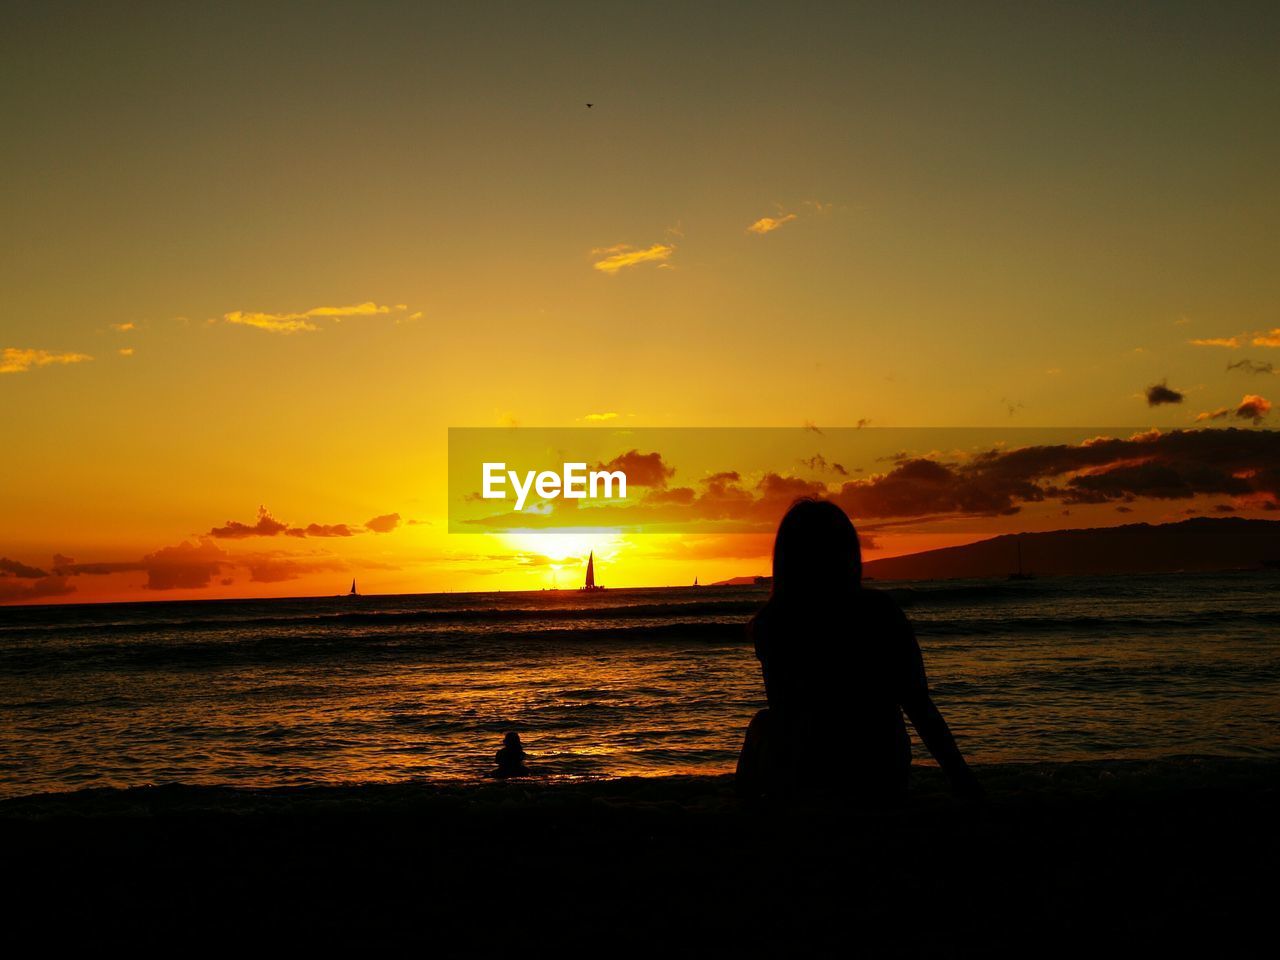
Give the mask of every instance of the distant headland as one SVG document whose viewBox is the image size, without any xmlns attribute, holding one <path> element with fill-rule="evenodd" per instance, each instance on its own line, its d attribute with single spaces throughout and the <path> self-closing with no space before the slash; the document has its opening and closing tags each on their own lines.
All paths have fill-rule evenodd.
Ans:
<svg viewBox="0 0 1280 960">
<path fill-rule="evenodd" d="M 1201 517 L 1165 524 L 1138 523 L 1118 526 L 1003 535 L 969 544 L 866 562 L 864 575 L 878 579 L 1004 578 L 1017 571 L 1019 545 L 1022 553 L 1022 565 L 1028 575 L 1095 575 L 1228 570 L 1280 566 L 1280 521 L 1222 517 Z M 768 578 L 744 575 L 716 585 L 750 585 Z"/>
</svg>

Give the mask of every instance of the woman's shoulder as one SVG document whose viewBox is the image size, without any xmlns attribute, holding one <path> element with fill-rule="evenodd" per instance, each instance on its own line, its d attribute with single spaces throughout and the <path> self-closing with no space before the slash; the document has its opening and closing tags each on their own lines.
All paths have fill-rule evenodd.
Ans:
<svg viewBox="0 0 1280 960">
<path fill-rule="evenodd" d="M 906 616 L 897 600 L 889 591 L 865 586 L 859 589 L 857 597 L 861 615 L 866 618 L 881 620 L 886 623 L 897 624 L 906 623 Z"/>
</svg>

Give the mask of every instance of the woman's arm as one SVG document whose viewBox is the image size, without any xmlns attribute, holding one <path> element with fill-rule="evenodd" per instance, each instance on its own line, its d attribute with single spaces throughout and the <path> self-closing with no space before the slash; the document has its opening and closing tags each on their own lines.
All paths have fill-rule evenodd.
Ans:
<svg viewBox="0 0 1280 960">
<path fill-rule="evenodd" d="M 960 751 L 946 722 L 929 695 L 927 687 L 921 687 L 918 691 L 903 700 L 902 707 L 924 743 L 947 776 L 955 792 L 967 796 L 981 795 L 981 787 Z"/>
<path fill-rule="evenodd" d="M 964 758 L 945 720 L 931 698 L 919 643 L 907 618 L 895 605 L 899 638 L 905 658 L 903 684 L 899 699 L 902 708 L 931 754 L 939 764 L 956 793 L 967 796 L 979 796 L 982 792 L 981 787 Z"/>
</svg>

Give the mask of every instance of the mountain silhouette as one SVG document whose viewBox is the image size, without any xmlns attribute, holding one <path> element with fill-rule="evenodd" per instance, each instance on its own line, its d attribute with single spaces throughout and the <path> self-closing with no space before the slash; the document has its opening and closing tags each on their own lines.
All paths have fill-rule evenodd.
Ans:
<svg viewBox="0 0 1280 960">
<path fill-rule="evenodd" d="M 1003 535 L 967 545 L 938 549 L 904 556 L 868 561 L 864 566 L 865 574 L 880 579 L 1004 578 L 1017 569 L 1017 549 L 1021 541 L 1023 568 L 1032 575 L 1076 575 L 1249 569 L 1280 560 L 1280 521 L 1202 517 L 1169 524 L 1136 523 L 1119 526 Z"/>
</svg>

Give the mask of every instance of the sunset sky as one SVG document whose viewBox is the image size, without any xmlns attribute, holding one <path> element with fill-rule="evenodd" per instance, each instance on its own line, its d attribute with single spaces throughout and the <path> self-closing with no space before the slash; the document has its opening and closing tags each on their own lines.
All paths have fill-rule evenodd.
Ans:
<svg viewBox="0 0 1280 960">
<path fill-rule="evenodd" d="M 448 534 L 446 464 L 448 427 L 1091 427 L 1268 431 L 1280 364 L 1280 15 L 1272 4 L 1049 5 L 835 4 L 458 4 L 220 4 L 214 6 L 25 5 L 8 13 L 0 39 L 0 409 L 0 601 L 39 602 L 333 594 L 356 576 L 367 593 L 572 586 L 586 549 L 600 549 L 602 582 L 660 585 L 767 572 L 767 541 L 711 538 L 694 551 L 654 539 Z M 1181 519 L 1191 509 L 1276 517 L 1273 446 L 1231 468 L 1248 490 L 1098 502 L 1093 522 Z M 877 539 L 886 554 L 1017 528 L 1017 514 L 955 528 L 923 521 Z M 930 444 L 900 462 L 940 453 Z"/>
</svg>

